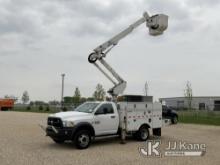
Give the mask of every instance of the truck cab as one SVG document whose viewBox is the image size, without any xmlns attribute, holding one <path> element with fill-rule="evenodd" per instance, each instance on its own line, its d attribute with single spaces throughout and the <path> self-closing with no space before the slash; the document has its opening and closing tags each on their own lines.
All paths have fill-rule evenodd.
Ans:
<svg viewBox="0 0 220 165">
<path fill-rule="evenodd" d="M 55 114 L 49 115 L 47 123 L 47 127 L 46 131 L 48 136 L 49 136 L 57 143 L 61 143 L 67 140 L 71 140 L 75 141 L 78 135 L 82 130 L 85 135 L 83 136 L 87 138 L 90 142 L 92 138 L 99 136 L 117 134 L 118 129 L 119 125 L 119 117 L 116 106 L 115 102 L 86 102 L 72 111 L 64 112 L 60 112 Z M 83 146 L 79 146 L 77 141 L 75 142 L 78 148 L 83 148 Z"/>
<path fill-rule="evenodd" d="M 93 102 L 86 102 L 76 108 L 72 111 L 65 112 L 61 112 L 54 114 L 49 115 L 48 118 L 46 132 L 47 136 L 49 136 L 57 143 L 61 143 L 67 140 L 72 140 L 75 144 L 77 148 L 82 149 L 87 148 L 90 144 L 91 140 L 97 137 L 102 136 L 117 135 L 121 135 L 122 130 L 126 132 L 126 134 L 131 134 L 138 139 L 143 141 L 148 139 L 149 135 L 149 129 L 152 128 L 154 134 L 160 135 L 160 129 L 162 125 L 162 106 L 158 103 L 152 103 L 151 101 L 133 102 L 125 100 L 116 103 L 111 101 Z"/>
</svg>

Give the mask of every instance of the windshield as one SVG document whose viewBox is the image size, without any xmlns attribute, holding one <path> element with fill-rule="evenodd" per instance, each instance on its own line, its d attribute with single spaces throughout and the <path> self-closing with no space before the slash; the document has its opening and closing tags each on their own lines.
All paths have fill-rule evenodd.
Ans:
<svg viewBox="0 0 220 165">
<path fill-rule="evenodd" d="M 97 106 L 98 105 L 100 104 L 98 103 L 85 103 L 77 107 L 74 111 L 83 112 L 88 113 L 92 113 Z"/>
</svg>

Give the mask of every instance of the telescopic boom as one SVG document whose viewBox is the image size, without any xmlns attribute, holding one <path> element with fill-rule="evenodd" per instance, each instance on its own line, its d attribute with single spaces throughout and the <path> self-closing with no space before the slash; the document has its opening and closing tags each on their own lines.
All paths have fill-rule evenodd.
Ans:
<svg viewBox="0 0 220 165">
<path fill-rule="evenodd" d="M 146 26 L 147 26 L 149 30 L 149 34 L 153 36 L 161 35 L 166 30 L 168 26 L 168 16 L 163 14 L 160 14 L 154 15 L 150 17 L 147 12 L 144 12 L 143 16 L 124 30 L 113 37 L 109 40 L 100 45 L 96 48 L 95 47 L 94 52 L 91 53 L 88 58 L 88 61 L 93 64 L 111 81 L 114 85 L 108 92 L 110 94 L 114 97 L 120 95 L 118 94 L 122 94 L 126 87 L 126 81 L 123 80 L 116 72 L 104 59 L 114 46 L 117 45 L 120 40 L 124 38 L 128 35 L 136 28 L 142 24 L 146 22 Z M 111 73 L 114 78 L 114 79 L 112 78 L 98 65 L 97 60 Z M 114 80 L 115 78 L 117 82 Z"/>
</svg>

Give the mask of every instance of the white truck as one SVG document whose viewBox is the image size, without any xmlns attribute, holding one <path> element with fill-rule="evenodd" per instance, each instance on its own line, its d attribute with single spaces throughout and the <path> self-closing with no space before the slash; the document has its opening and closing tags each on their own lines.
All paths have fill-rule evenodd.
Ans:
<svg viewBox="0 0 220 165">
<path fill-rule="evenodd" d="M 77 148 L 82 149 L 87 148 L 90 144 L 91 140 L 101 136 L 118 135 L 122 135 L 121 130 L 125 131 L 127 135 L 133 135 L 137 139 L 143 141 L 147 140 L 149 136 L 149 129 L 152 129 L 153 135 L 161 136 L 162 118 L 162 111 L 161 104 L 156 102 L 152 104 L 152 97 L 148 96 L 123 96 L 123 101 L 117 102 L 118 103 L 105 101 L 99 102 L 86 102 L 78 107 L 74 111 L 62 112 L 58 113 L 49 115 L 47 123 L 46 133 L 48 137 L 49 136 L 57 143 L 62 143 L 66 140 L 72 140 L 75 144 Z"/>
<path fill-rule="evenodd" d="M 61 143 L 67 140 L 73 140 L 78 148 L 82 149 L 87 148 L 94 137 L 110 135 L 120 135 L 123 143 L 127 134 L 132 134 L 140 140 L 146 140 L 149 136 L 149 129 L 152 128 L 154 136 L 155 135 L 161 136 L 162 118 L 162 105 L 159 103 L 153 103 L 152 97 L 128 95 L 123 96 L 123 101 L 116 102 L 118 95 L 122 94 L 126 87 L 126 83 L 104 59 L 113 47 L 117 45 L 119 41 L 125 37 L 141 24 L 146 23 L 146 25 L 149 30 L 149 34 L 153 36 L 161 35 L 168 28 L 168 16 L 163 14 L 154 15 L 150 17 L 147 12 L 144 12 L 143 16 L 124 30 L 99 46 L 88 56 L 88 61 L 98 68 L 114 85 L 108 92 L 112 97 L 113 102 L 87 102 L 76 108 L 74 111 L 57 113 L 49 116 L 48 119 L 46 131 L 47 135 L 51 137 L 56 143 Z M 104 71 L 103 67 L 112 74 L 113 78 Z M 103 64 L 101 68 L 99 64 Z"/>
</svg>

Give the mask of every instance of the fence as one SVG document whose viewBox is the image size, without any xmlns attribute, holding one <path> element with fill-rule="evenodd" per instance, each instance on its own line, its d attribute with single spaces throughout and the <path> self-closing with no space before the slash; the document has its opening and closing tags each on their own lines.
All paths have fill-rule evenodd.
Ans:
<svg viewBox="0 0 220 165">
<path fill-rule="evenodd" d="M 178 111 L 179 119 L 180 122 L 185 123 L 189 123 L 202 124 L 219 125 L 220 125 L 220 111 L 201 110 L 190 110 L 188 111 Z"/>
</svg>

